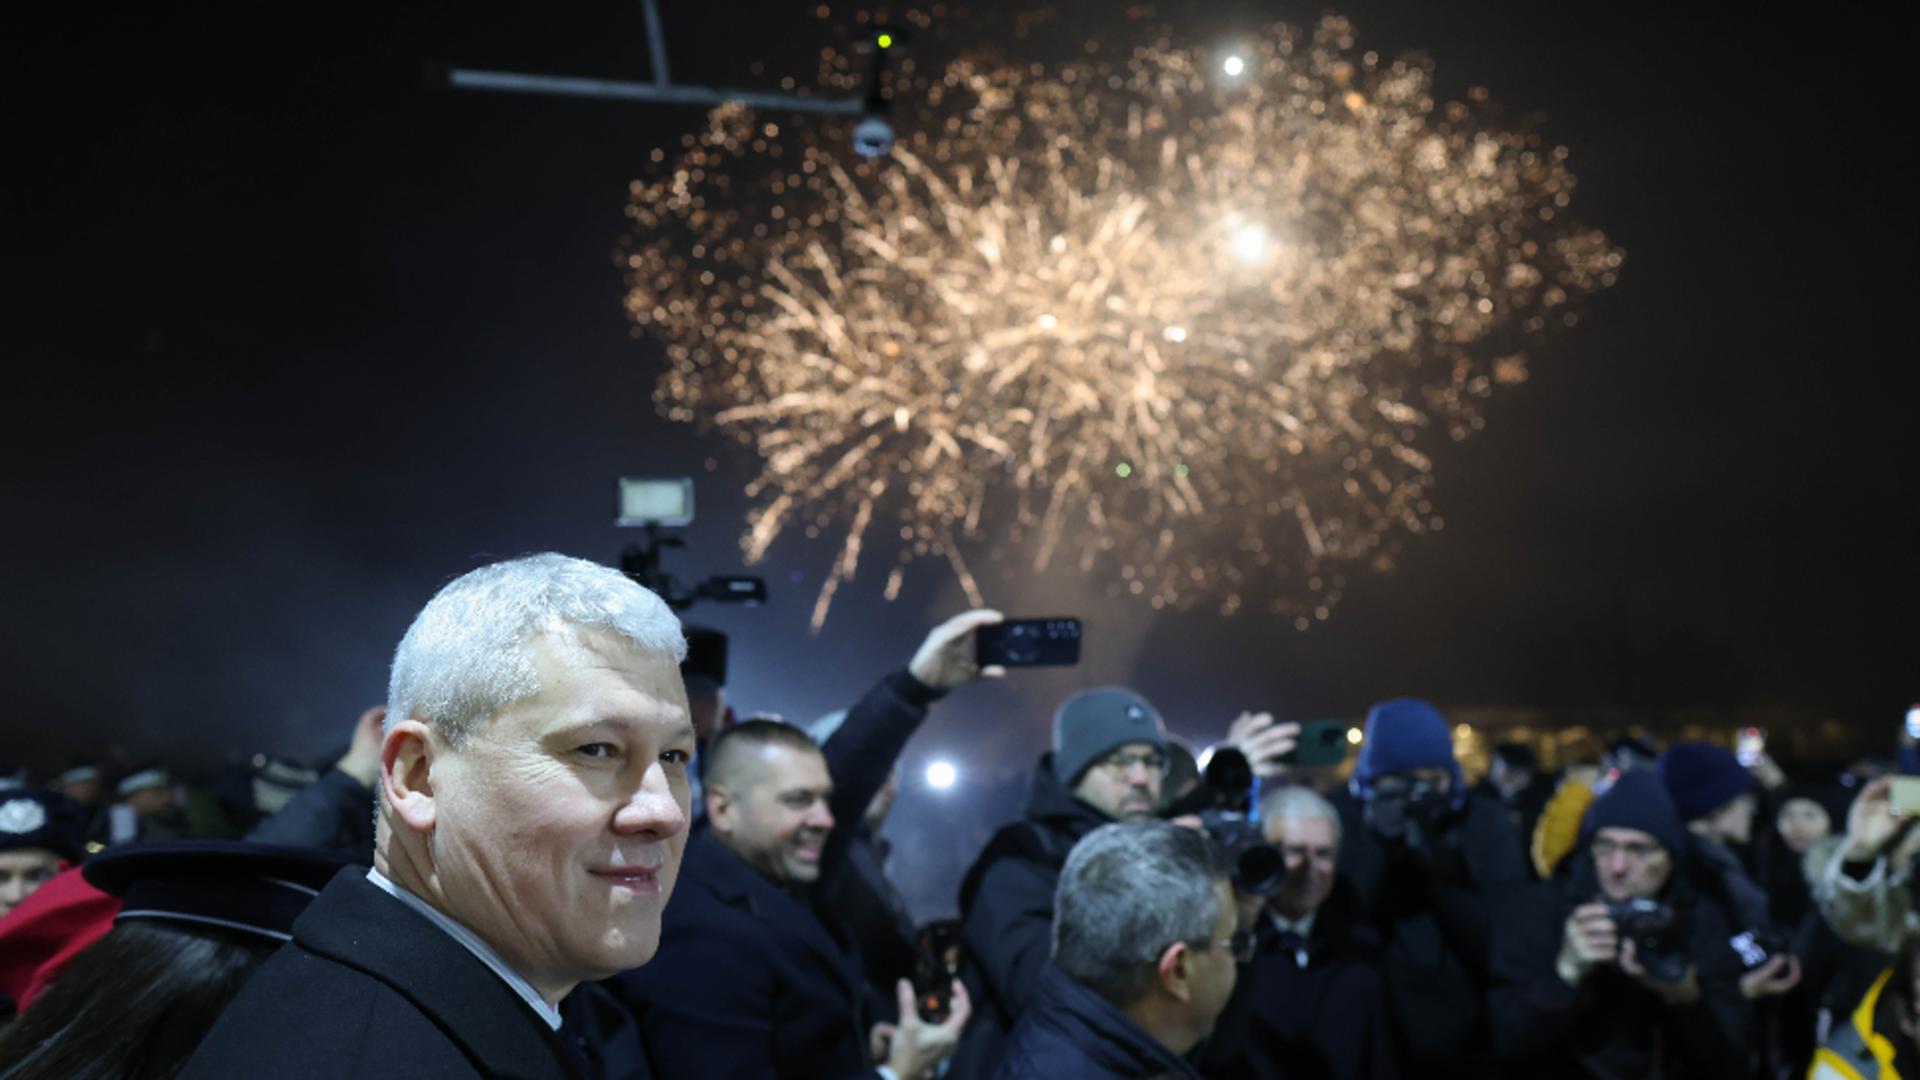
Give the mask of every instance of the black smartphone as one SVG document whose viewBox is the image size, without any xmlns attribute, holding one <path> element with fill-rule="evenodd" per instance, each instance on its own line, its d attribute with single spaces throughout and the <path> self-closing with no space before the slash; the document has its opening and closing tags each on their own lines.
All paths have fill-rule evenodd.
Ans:
<svg viewBox="0 0 1920 1080">
<path fill-rule="evenodd" d="M 1322 720 L 1303 723 L 1296 749 L 1281 759 L 1284 764 L 1299 766 L 1316 766 L 1337 765 L 1345 760 L 1350 746 L 1350 729 L 1347 722 L 1339 720 Z"/>
<path fill-rule="evenodd" d="M 916 957 L 912 982 L 919 1015 L 925 1022 L 937 1024 L 945 1022 L 951 1014 L 952 983 L 959 973 L 964 948 L 960 921 L 951 919 L 932 921 L 922 927 L 916 938 Z"/>
<path fill-rule="evenodd" d="M 993 665 L 1005 667 L 1072 666 L 1079 663 L 1082 623 L 1077 617 L 1011 620 L 982 627 L 976 633 L 976 659 L 982 667 Z"/>
</svg>

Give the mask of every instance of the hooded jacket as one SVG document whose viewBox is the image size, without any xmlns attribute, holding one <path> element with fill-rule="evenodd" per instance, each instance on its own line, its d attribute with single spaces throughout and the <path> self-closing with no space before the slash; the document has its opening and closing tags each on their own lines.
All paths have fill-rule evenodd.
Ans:
<svg viewBox="0 0 1920 1080">
<path fill-rule="evenodd" d="M 1111 1003 L 1073 981 L 1056 967 L 1047 965 L 1030 1005 L 1007 1039 L 1003 1061 L 992 1075 L 997 1080 L 1195 1080 L 1199 1077 L 1192 1067 Z"/>
<path fill-rule="evenodd" d="M 1054 775 L 1050 755 L 1043 755 L 1035 769 L 1022 817 L 995 833 L 963 879 L 958 899 L 967 958 L 964 976 L 975 1011 L 948 1073 L 951 1080 L 980 1080 L 993 1074 L 1005 1039 L 1038 990 L 1051 953 L 1051 931 L 1056 885 L 1068 854 L 1081 837 L 1113 819 L 1077 797 Z"/>
</svg>

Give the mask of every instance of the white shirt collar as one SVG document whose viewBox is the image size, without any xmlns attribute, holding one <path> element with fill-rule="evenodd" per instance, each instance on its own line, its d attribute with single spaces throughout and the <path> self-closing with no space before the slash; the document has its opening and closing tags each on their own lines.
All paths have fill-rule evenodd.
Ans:
<svg viewBox="0 0 1920 1080">
<path fill-rule="evenodd" d="M 1303 939 L 1310 939 L 1313 925 L 1317 916 L 1317 910 L 1309 913 L 1298 921 L 1289 920 L 1269 907 L 1267 912 L 1275 929 L 1283 933 L 1290 931 L 1297 934 Z"/>
<path fill-rule="evenodd" d="M 552 1030 L 557 1031 L 561 1028 L 561 1017 L 557 1006 L 546 1002 L 530 984 L 503 961 L 495 951 L 469 929 L 390 880 L 374 868 L 370 868 L 367 877 L 370 882 L 423 916 L 462 945 L 499 977 L 540 1016 Z"/>
</svg>

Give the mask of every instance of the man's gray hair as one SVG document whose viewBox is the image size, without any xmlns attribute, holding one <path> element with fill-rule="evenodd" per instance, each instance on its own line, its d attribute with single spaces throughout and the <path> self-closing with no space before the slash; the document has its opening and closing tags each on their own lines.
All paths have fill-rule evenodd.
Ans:
<svg viewBox="0 0 1920 1080">
<path fill-rule="evenodd" d="M 1169 946 L 1182 941 L 1199 948 L 1210 947 L 1221 911 L 1214 885 L 1228 874 L 1214 843 L 1200 831 L 1158 821 L 1107 824 L 1086 835 L 1071 851 L 1056 888 L 1053 930 L 1053 961 L 1065 974 L 1119 1008 L 1139 1000 L 1156 980 L 1159 958 Z"/>
<path fill-rule="evenodd" d="M 1343 828 L 1338 812 L 1332 804 L 1313 789 L 1298 785 L 1284 785 L 1263 790 L 1260 801 L 1260 819 L 1264 830 L 1276 821 L 1321 818 L 1331 821 L 1336 845 L 1341 841 Z"/>
<path fill-rule="evenodd" d="M 616 571 L 594 562 L 545 552 L 480 567 L 448 583 L 420 610 L 394 654 L 388 693 L 387 727 L 404 719 L 423 719 L 459 747 L 478 723 L 510 703 L 537 693 L 541 689 L 529 645 L 536 637 L 589 631 L 614 635 L 642 651 L 684 660 L 687 646 L 679 620 L 658 596 Z"/>
</svg>

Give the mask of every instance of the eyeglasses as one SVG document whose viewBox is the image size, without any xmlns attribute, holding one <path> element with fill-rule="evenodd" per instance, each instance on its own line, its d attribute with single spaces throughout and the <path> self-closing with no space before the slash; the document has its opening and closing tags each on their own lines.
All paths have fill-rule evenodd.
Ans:
<svg viewBox="0 0 1920 1080">
<path fill-rule="evenodd" d="M 1167 756 L 1161 751 L 1153 751 L 1130 753 L 1114 753 L 1101 758 L 1098 763 L 1099 767 L 1122 776 L 1131 773 L 1136 765 L 1144 766 L 1150 773 L 1164 773 L 1168 763 Z"/>
<path fill-rule="evenodd" d="M 1591 854 L 1597 859 L 1604 859 L 1618 852 L 1635 861 L 1644 862 L 1663 852 L 1664 848 L 1660 844 L 1640 841 L 1620 842 L 1598 837 L 1590 843 Z"/>
<path fill-rule="evenodd" d="M 1210 940 L 1203 943 L 1189 943 L 1196 948 L 1209 950 L 1218 948 L 1227 950 L 1236 964 L 1246 964 L 1252 961 L 1256 952 L 1257 940 L 1251 931 L 1236 931 L 1227 941 Z"/>
</svg>

